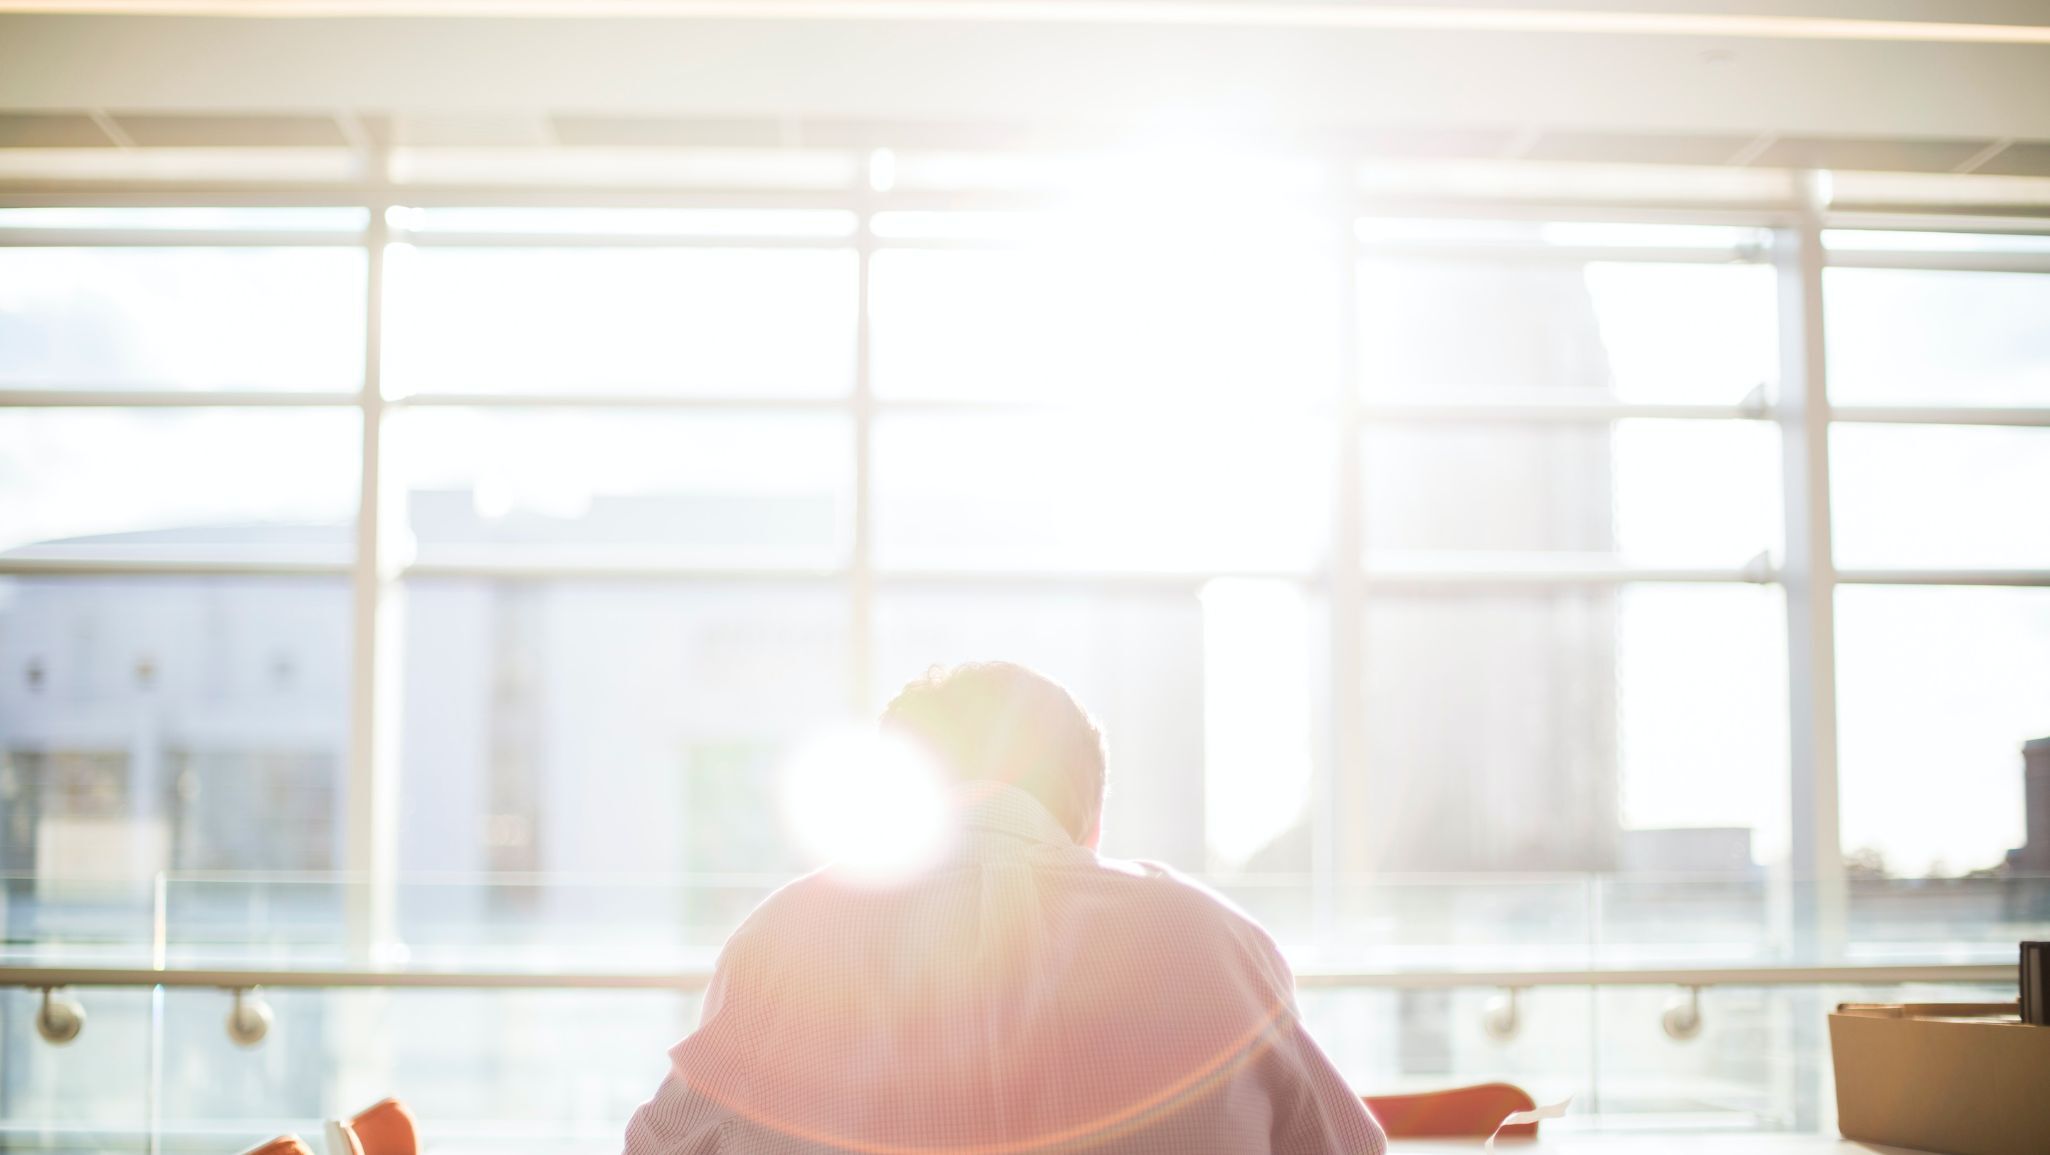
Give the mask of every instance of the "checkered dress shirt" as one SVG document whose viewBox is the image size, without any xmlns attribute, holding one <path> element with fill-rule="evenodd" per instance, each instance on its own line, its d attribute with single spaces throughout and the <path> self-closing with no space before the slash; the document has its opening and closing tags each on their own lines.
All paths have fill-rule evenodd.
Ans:
<svg viewBox="0 0 2050 1155">
<path fill-rule="evenodd" d="M 700 1028 L 671 1051 L 671 1073 L 628 1124 L 626 1155 L 814 1155 L 994 1155 L 1081 1151 L 1170 1155 L 1382 1155 L 1383 1132 L 1302 1027 L 1293 1002 L 1293 978 L 1267 934 L 1222 899 L 1156 865 L 1112 862 L 1077 844 L 1030 794 L 998 786 L 962 808 L 962 835 L 947 863 L 905 885 L 863 889 L 825 871 L 801 879 L 769 898 L 728 941 L 705 997 Z"/>
</svg>

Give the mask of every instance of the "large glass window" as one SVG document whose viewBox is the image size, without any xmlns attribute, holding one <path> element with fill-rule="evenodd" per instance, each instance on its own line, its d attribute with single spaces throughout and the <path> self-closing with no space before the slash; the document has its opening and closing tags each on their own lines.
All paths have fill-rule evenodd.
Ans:
<svg viewBox="0 0 2050 1155">
<path fill-rule="evenodd" d="M 1268 926 L 1304 972 L 1474 965 L 1557 967 L 1788 961 L 1796 882 L 1830 865 L 1790 861 L 1792 802 L 1810 781 L 1788 721 L 1834 688 L 1852 954 L 1923 959 L 2032 928 L 2019 744 L 2050 735 L 2050 610 L 2040 585 L 2050 550 L 2042 309 L 2026 247 L 1833 238 L 1825 284 L 1833 541 L 1788 542 L 1782 452 L 1781 326 L 1794 323 L 1764 228 L 1466 221 L 1308 221 L 1302 195 L 1254 208 L 1149 194 L 1075 213 L 912 209 L 875 190 L 879 210 L 495 207 L 368 209 L 1 211 L 0 295 L 0 917 L 10 950 L 146 959 L 161 874 L 172 961 L 690 972 L 765 893 L 812 864 L 778 796 L 794 750 L 873 712 L 933 664 L 1011 658 L 1063 680 L 1103 725 L 1111 760 L 1104 849 L 1197 873 Z M 284 1026 L 256 1060 L 194 1026 L 166 1052 L 163 1117 L 183 1127 L 277 1093 L 311 1114 L 327 1056 L 407 1075 L 423 1103 L 567 1126 L 631 1109 L 610 1061 L 587 1064 L 568 1107 L 517 1099 L 564 1060 L 531 1045 L 597 1013 L 656 1049 L 687 1028 L 689 1001 L 413 994 L 279 997 Z M 1311 990 L 1303 1006 L 1349 1071 L 1389 1089 L 1483 1071 L 1567 1084 L 1585 1064 L 1686 1070 L 1684 1095 L 1650 1077 L 1613 1082 L 1615 1111 L 1779 1120 L 1793 1100 L 1783 1071 L 1751 1059 L 1786 1042 L 1791 1002 L 1723 991 L 1706 1042 L 1745 1050 L 1671 1062 L 1649 1030 L 1651 994 L 1529 994 L 1517 1041 L 1481 1029 L 1485 992 Z M 1834 683 L 1789 686 L 1790 596 L 1806 596 L 1798 545 L 1827 546 L 1840 570 Z M 141 1126 L 67 1080 L 77 1067 L 36 1052 L 28 1090 L 117 1130 Z M 180 1025 L 220 1016 L 193 993 L 94 1020 L 138 1048 L 149 1014 Z M 504 1061 L 503 1094 L 439 1075 L 482 1045 Z M 367 235 L 388 233 L 380 326 L 370 325 Z M 365 468 L 374 469 L 378 548 L 356 551 Z M 400 1016 L 385 1065 L 351 1021 Z M 395 847 L 395 878 L 353 874 L 369 844 Z M 383 398 L 290 395 L 358 392 L 381 336 Z"/>
</svg>

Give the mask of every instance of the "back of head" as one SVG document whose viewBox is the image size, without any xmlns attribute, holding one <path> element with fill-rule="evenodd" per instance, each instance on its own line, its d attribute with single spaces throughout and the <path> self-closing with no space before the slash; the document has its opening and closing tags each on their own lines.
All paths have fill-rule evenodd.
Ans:
<svg viewBox="0 0 2050 1155">
<path fill-rule="evenodd" d="M 1105 778 L 1101 731 L 1062 686 L 1024 667 L 1008 662 L 986 662 L 934 669 L 906 686 L 886 708 L 880 724 L 923 743 L 959 780 L 997 782 L 1023 789 L 1038 799 L 1079 843 L 1091 840 L 1100 818 Z"/>
</svg>

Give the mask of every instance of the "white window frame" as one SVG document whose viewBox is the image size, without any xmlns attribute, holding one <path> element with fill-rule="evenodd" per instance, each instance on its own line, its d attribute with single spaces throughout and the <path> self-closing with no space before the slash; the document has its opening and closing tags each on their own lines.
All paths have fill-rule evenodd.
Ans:
<svg viewBox="0 0 2050 1155">
<path fill-rule="evenodd" d="M 979 242 L 876 238 L 870 222 L 877 211 L 1020 208 L 1016 196 L 871 191 L 865 182 L 839 192 L 610 192 L 362 186 L 114 188 L 67 192 L 0 192 L 0 206 L 272 207 L 357 205 L 370 214 L 362 233 L 108 229 L 0 229 L 0 246 L 362 246 L 368 260 L 364 379 L 354 392 L 28 388 L 0 391 L 0 408 L 354 408 L 361 417 L 361 482 L 353 558 L 344 564 L 275 560 L 125 560 L 53 554 L 0 559 L 0 576 L 118 575 L 333 576 L 350 580 L 353 624 L 344 868 L 358 883 L 350 910 L 353 952 L 375 961 L 390 938 L 396 823 L 397 592 L 406 577 L 631 578 L 746 580 L 829 579 L 846 583 L 852 622 L 850 706 L 873 706 L 874 613 L 877 588 L 929 583 L 1191 590 L 1226 573 L 1021 573 L 882 569 L 874 562 L 871 431 L 879 415 L 904 409 L 980 408 L 979 402 L 900 402 L 875 397 L 871 367 L 870 263 L 879 250 L 977 246 Z M 1579 219 L 1667 224 L 1738 224 L 1772 230 L 1772 250 L 1485 244 L 1470 254 L 1483 259 L 1771 262 L 1778 270 L 1782 367 L 1778 396 L 1725 404 L 1460 399 L 1379 400 L 1362 378 L 1356 306 L 1360 260 L 1373 251 L 1459 256 L 1457 240 L 1387 246 L 1359 240 L 1352 225 L 1361 217 L 1419 215 L 1412 207 L 1371 203 L 1358 194 L 1351 163 L 1332 163 L 1333 258 L 1342 265 L 1341 377 L 1330 409 L 1337 444 L 1330 565 L 1295 579 L 1330 596 L 1332 735 L 1317 776 L 1312 879 L 1319 926 L 1330 927 L 1335 879 L 1349 872 L 1338 816 L 1364 805 L 1363 605 L 1388 589 L 1569 588 L 1653 582 L 1779 584 L 1786 593 L 1792 880 L 1804 898 L 1791 926 L 1799 948 L 1826 959 L 1843 936 L 1844 888 L 1838 820 L 1833 592 L 1843 584 L 2050 587 L 2050 569 L 1837 569 L 1830 537 L 1829 431 L 1836 422 L 2050 427 L 2050 406 L 1831 405 L 1827 393 L 1822 271 L 1826 266 L 2050 272 L 2050 253 L 1829 252 L 1821 244 L 1824 226 L 2049 232 L 2041 223 L 1961 216 L 1883 217 L 1832 212 L 1820 199 L 1828 174 L 1798 174 L 1786 202 L 1743 210 L 1603 205 L 1457 206 L 1458 219 Z M 384 254 L 391 206 L 832 208 L 855 215 L 852 236 L 804 238 L 407 236 L 413 244 L 767 246 L 852 250 L 858 258 L 853 386 L 846 396 L 820 399 L 578 393 L 422 393 L 387 399 L 380 378 Z M 382 422 L 388 411 L 435 406 L 663 410 L 832 412 L 848 417 L 854 435 L 852 544 L 844 567 L 805 573 L 537 562 L 393 565 L 380 548 Z M 1479 422 L 1510 425 L 1601 424 L 1629 418 L 1776 422 L 1784 451 L 1785 560 L 1777 565 L 1671 568 L 1532 564 L 1512 570 L 1379 567 L 1363 559 L 1362 434 L 1376 426 Z"/>
</svg>

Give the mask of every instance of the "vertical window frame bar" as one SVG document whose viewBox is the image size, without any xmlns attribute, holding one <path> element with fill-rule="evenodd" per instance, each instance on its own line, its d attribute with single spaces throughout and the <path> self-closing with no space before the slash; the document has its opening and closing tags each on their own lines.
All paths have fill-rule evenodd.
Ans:
<svg viewBox="0 0 2050 1155">
<path fill-rule="evenodd" d="M 1331 743 L 1324 773 L 1315 785 L 1316 807 L 1311 834 L 1313 921 L 1319 942 L 1336 944 L 1340 878 L 1363 873 L 1368 863 L 1358 860 L 1363 840 L 1340 837 L 1340 815 L 1364 815 L 1367 738 L 1364 705 L 1365 494 L 1364 487 L 1365 372 L 1362 363 L 1361 266 L 1368 252 L 1357 240 L 1352 165 L 1334 160 L 1331 180 L 1339 229 L 1333 241 L 1341 264 L 1339 286 L 1339 368 L 1334 412 L 1338 443 L 1334 469 L 1333 519 L 1329 552 L 1329 685 Z"/>
<path fill-rule="evenodd" d="M 371 213 L 361 241 L 366 250 L 366 303 L 362 378 L 356 401 L 359 418 L 359 501 L 350 571 L 352 633 L 347 775 L 345 785 L 343 853 L 347 948 L 352 959 L 369 964 L 381 963 L 395 937 L 395 886 L 397 827 L 395 713 L 400 688 L 395 682 L 401 642 L 383 603 L 390 595 L 381 552 L 381 469 L 384 404 L 381 376 L 385 258 L 390 235 L 387 199 L 373 183 L 363 198 Z M 371 158 L 377 174 L 384 169 L 378 158 Z"/>
<path fill-rule="evenodd" d="M 1834 591 L 1837 584 L 1833 561 L 1823 273 L 1827 260 L 1821 236 L 1829 179 L 1826 172 L 1810 171 L 1796 176 L 1798 208 L 1793 221 L 1775 234 L 1781 373 L 1776 417 L 1781 427 L 1784 518 L 1787 556 L 1779 574 L 1786 605 L 1789 729 L 1788 931 L 1795 962 L 1824 963 L 1841 955 L 1845 940 L 1846 886 L 1841 850 L 1837 742 Z M 1792 1030 L 1794 1113 L 1797 1130 L 1820 1127 L 1827 1074 L 1819 1023 L 1818 993 L 1799 995 Z"/>
</svg>

